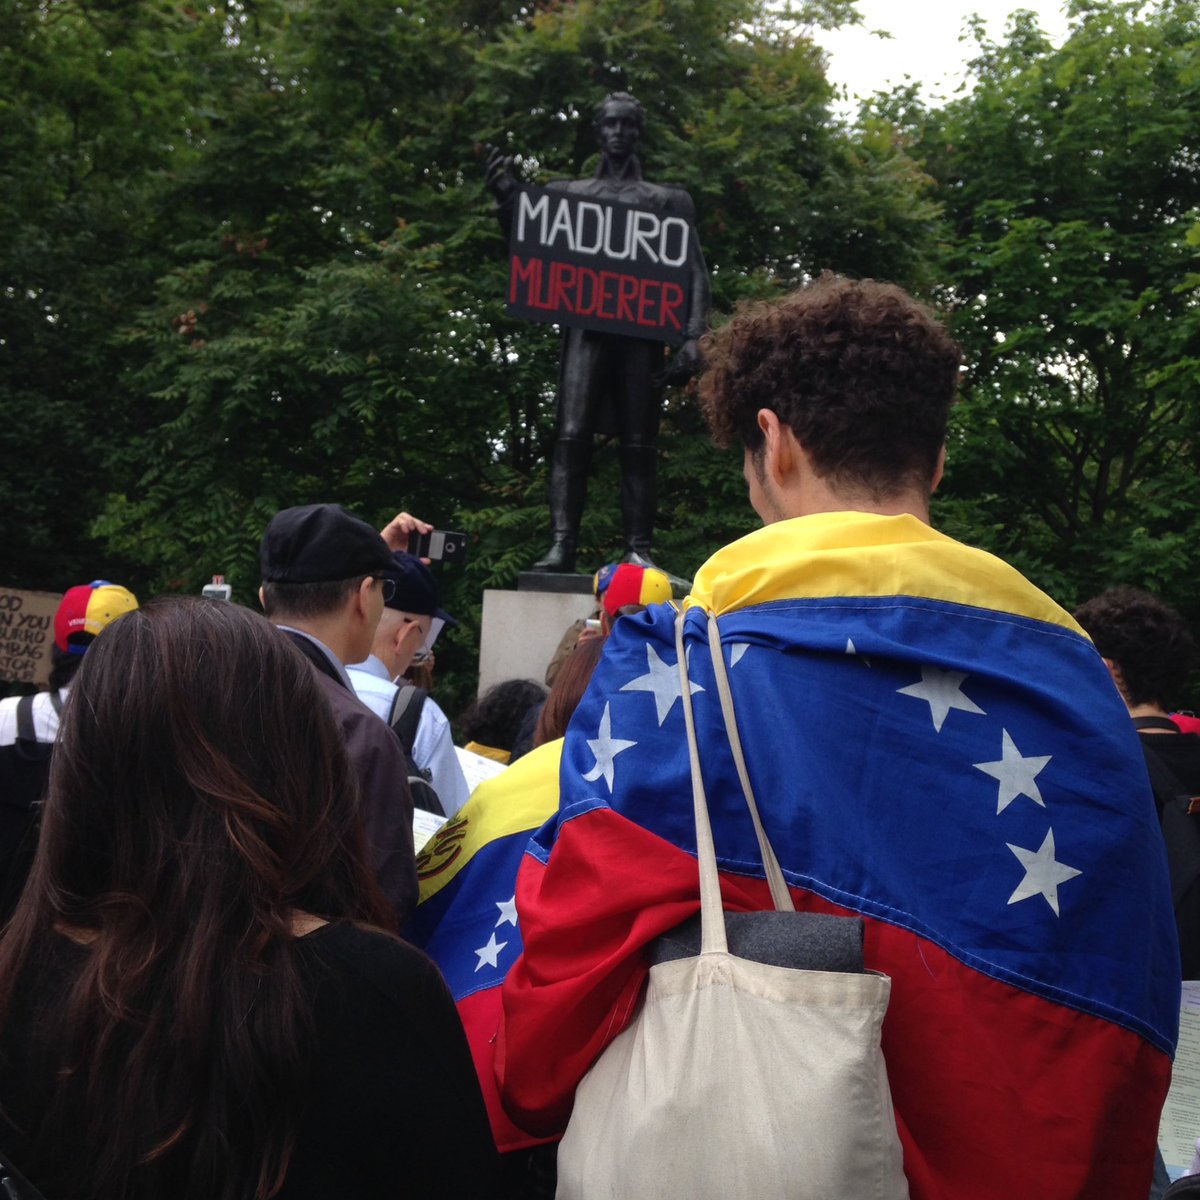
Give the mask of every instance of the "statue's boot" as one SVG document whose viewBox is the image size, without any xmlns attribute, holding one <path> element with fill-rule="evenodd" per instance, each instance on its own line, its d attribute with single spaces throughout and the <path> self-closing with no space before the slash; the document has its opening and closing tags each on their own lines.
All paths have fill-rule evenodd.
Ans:
<svg viewBox="0 0 1200 1200">
<path fill-rule="evenodd" d="M 621 483 L 621 502 L 626 553 L 623 560 L 645 566 L 655 566 L 649 555 L 655 514 L 656 492 L 655 484 L 656 454 L 653 446 L 635 444 L 620 446 Z"/>
<path fill-rule="evenodd" d="M 655 563 L 649 554 L 656 502 L 655 473 L 656 460 L 654 447 L 639 445 L 621 448 L 622 479 L 622 506 L 625 530 L 626 551 L 622 561 L 662 571 L 667 577 L 677 598 L 685 595 L 691 590 L 692 582 L 678 576 Z"/>
<path fill-rule="evenodd" d="M 531 570 L 558 573 L 569 573 L 575 570 L 577 538 L 586 496 L 587 474 L 591 451 L 590 440 L 560 438 L 556 444 L 551 466 L 549 489 L 552 531 L 552 543 L 547 552 L 533 564 Z"/>
</svg>

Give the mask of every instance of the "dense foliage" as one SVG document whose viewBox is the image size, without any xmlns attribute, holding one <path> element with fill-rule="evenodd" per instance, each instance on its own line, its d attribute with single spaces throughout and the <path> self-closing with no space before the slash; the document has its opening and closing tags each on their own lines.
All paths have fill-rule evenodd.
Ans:
<svg viewBox="0 0 1200 1200">
<path fill-rule="evenodd" d="M 852 125 L 837 119 L 812 29 L 855 17 L 847 0 L 778 5 L 759 0 L 413 0 L 243 0 L 216 8 L 140 0 L 0 0 L 0 581 L 56 589 L 101 572 L 144 590 L 193 589 L 218 570 L 251 602 L 257 542 L 267 518 L 283 505 L 333 498 L 380 522 L 402 506 L 473 537 L 469 565 L 446 579 L 448 605 L 465 623 L 442 657 L 461 696 L 469 690 L 480 592 L 507 584 L 541 547 L 558 341 L 551 329 L 512 322 L 504 313 L 505 248 L 482 185 L 485 146 L 501 146 L 533 182 L 594 168 L 590 113 L 605 92 L 626 87 L 648 107 L 647 177 L 685 185 L 696 201 L 718 319 L 741 299 L 785 288 L 825 268 L 899 280 L 951 309 L 971 362 L 938 519 L 954 533 L 1003 552 L 1068 601 L 1120 577 L 1188 602 L 1198 560 L 1194 386 L 1197 375 L 1197 16 L 1193 3 L 1075 3 L 1073 35 L 1057 51 L 1021 16 L 1000 45 L 981 39 L 972 91 L 931 110 L 909 89 L 875 100 Z M 737 458 L 710 447 L 688 394 L 669 393 L 661 445 L 659 557 L 688 575 L 716 545 L 752 526 Z M 615 448 L 598 446 L 582 554 L 601 563 L 618 549 Z"/>
<path fill-rule="evenodd" d="M 950 529 L 986 543 L 1033 575 L 1065 603 L 1084 599 L 1117 580 L 1149 587 L 1200 617 L 1194 580 L 1200 567 L 1200 507 L 1197 503 L 1200 359 L 1200 24 L 1195 3 L 1079 3 L 1074 6 L 1074 29 L 1059 50 L 1050 47 L 1028 14 L 1017 14 L 1002 45 L 980 39 L 972 92 L 937 112 L 905 115 L 919 142 L 913 151 L 937 180 L 947 226 L 942 295 L 970 361 L 939 518 Z"/>
</svg>

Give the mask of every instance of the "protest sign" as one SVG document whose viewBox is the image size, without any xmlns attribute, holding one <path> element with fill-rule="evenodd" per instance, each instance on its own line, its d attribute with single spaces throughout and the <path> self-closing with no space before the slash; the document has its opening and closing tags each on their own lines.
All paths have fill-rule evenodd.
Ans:
<svg viewBox="0 0 1200 1200">
<path fill-rule="evenodd" d="M 51 664 L 50 648 L 54 637 L 53 620 L 55 612 L 62 598 L 60 594 L 37 591 L 21 591 L 0 587 L 0 680 L 42 684 L 48 681 Z"/>
<path fill-rule="evenodd" d="M 517 194 L 513 213 L 507 310 L 514 317 L 679 344 L 685 339 L 696 231 L 688 221 L 665 210 L 656 211 L 616 201 L 547 188 L 527 187 Z"/>
</svg>

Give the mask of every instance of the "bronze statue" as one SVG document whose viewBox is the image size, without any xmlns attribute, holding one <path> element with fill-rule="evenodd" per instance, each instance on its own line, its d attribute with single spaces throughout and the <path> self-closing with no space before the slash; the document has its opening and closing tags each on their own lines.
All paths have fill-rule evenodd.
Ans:
<svg viewBox="0 0 1200 1200">
<path fill-rule="evenodd" d="M 710 294 L 707 270 L 696 238 L 692 236 L 689 249 L 690 298 L 682 335 L 684 340 L 666 372 L 662 342 L 574 327 L 565 327 L 557 392 L 557 437 L 551 465 L 549 492 L 553 538 L 548 552 L 532 566 L 534 571 L 573 572 L 578 533 L 586 496 L 588 470 L 594 433 L 618 433 L 621 471 L 621 503 L 627 561 L 648 565 L 655 512 L 655 444 L 660 418 L 662 384 L 685 382 L 700 365 L 697 341 L 706 328 Z M 644 107 L 627 92 L 610 93 L 596 108 L 594 126 L 602 155 L 592 179 L 555 181 L 554 189 L 600 201 L 617 201 L 681 218 L 694 225 L 694 204 L 685 189 L 644 181 L 638 151 L 645 126 Z M 507 232 L 511 224 L 513 203 L 520 186 L 511 171 L 511 159 L 493 148 L 487 163 L 487 184 L 495 198 L 494 212 Z"/>
</svg>

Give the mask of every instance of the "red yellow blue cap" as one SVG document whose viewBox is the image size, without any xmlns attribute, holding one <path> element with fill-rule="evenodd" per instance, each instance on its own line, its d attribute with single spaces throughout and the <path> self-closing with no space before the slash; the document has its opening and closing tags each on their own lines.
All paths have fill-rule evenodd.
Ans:
<svg viewBox="0 0 1200 1200">
<path fill-rule="evenodd" d="M 666 573 L 656 568 L 627 563 L 613 563 L 603 567 L 594 575 L 593 588 L 594 593 L 610 616 L 616 617 L 623 606 L 633 604 L 645 605 L 671 600 L 673 596 L 671 585 Z"/>
<path fill-rule="evenodd" d="M 95 580 L 89 584 L 72 587 L 64 595 L 54 617 L 55 644 L 65 653 L 82 655 L 95 637 L 115 619 L 138 608 L 138 602 L 132 593 L 122 586 L 102 580 Z"/>
</svg>

